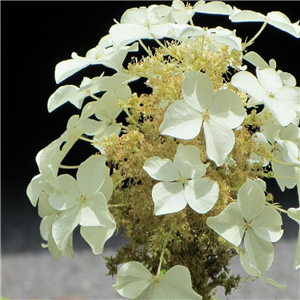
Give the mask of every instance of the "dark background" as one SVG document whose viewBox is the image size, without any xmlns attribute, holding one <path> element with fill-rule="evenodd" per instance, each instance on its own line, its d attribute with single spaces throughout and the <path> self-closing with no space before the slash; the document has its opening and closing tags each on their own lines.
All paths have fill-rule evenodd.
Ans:
<svg viewBox="0 0 300 300">
<path fill-rule="evenodd" d="M 1 35 L 2 49 L 1 53 L 2 89 L 1 99 L 2 129 L 1 169 L 2 175 L 2 251 L 36 250 L 40 249 L 39 226 L 40 219 L 26 196 L 26 188 L 32 177 L 38 173 L 35 158 L 38 151 L 60 136 L 64 131 L 68 118 L 79 111 L 73 105 L 66 104 L 49 115 L 47 108 L 47 99 L 58 87 L 54 80 L 54 68 L 57 63 L 69 58 L 73 50 L 82 56 L 90 49 L 96 46 L 101 37 L 105 35 L 114 23 L 113 19 L 119 20 L 123 12 L 130 7 L 171 2 L 149 1 L 106 1 L 84 2 L 1 2 Z M 291 73 L 300 81 L 299 60 L 300 40 L 271 26 L 267 26 L 262 35 L 249 50 L 255 50 L 267 61 L 272 58 L 274 53 L 278 68 Z M 265 14 L 273 10 L 278 10 L 286 14 L 294 22 L 299 19 L 299 2 L 279 1 L 265 2 L 257 1 L 227 2 L 241 9 L 251 9 Z M 198 14 L 196 25 L 212 27 L 219 25 L 229 28 L 237 28 L 237 36 L 250 38 L 260 29 L 261 23 L 244 24 L 231 23 L 227 17 Z M 90 67 L 60 84 L 79 84 L 84 75 L 90 77 L 101 75 L 102 67 Z M 297 205 L 295 190 L 288 191 L 279 198 L 284 206 Z M 272 184 L 272 191 L 279 195 L 278 185 Z M 21 241 L 15 237 L 23 235 Z M 30 237 L 37 239 L 29 242 Z"/>
</svg>

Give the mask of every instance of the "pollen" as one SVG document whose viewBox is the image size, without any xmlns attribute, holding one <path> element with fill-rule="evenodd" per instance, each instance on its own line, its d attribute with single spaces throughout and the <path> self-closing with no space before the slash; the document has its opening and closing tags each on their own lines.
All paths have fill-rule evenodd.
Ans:
<svg viewBox="0 0 300 300">
<path fill-rule="evenodd" d="M 275 98 L 275 94 L 273 93 L 269 93 L 269 98 L 275 99 L 273 98 Z"/>
</svg>

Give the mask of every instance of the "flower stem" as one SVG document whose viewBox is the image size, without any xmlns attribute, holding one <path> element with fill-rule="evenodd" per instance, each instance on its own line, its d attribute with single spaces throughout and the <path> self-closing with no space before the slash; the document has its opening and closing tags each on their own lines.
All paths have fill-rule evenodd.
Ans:
<svg viewBox="0 0 300 300">
<path fill-rule="evenodd" d="M 74 166 L 62 165 L 60 163 L 59 168 L 64 169 L 78 169 L 79 168 L 79 164 L 78 166 Z"/>
<path fill-rule="evenodd" d="M 140 45 L 141 45 L 148 54 L 150 56 L 152 56 L 153 55 L 150 49 L 146 47 L 146 45 L 141 41 L 143 40 L 139 40 Z"/>
<path fill-rule="evenodd" d="M 164 251 L 168 242 L 169 238 L 168 240 L 169 236 L 170 232 L 169 232 L 166 239 L 165 239 L 162 249 L 161 253 L 160 258 L 158 269 L 156 275 L 157 279 L 158 278 L 161 270 L 162 262 L 163 261 Z"/>
<path fill-rule="evenodd" d="M 252 39 L 246 43 L 243 49 L 244 50 L 249 46 L 253 44 L 256 39 L 262 32 L 266 26 L 267 25 L 267 21 L 265 21 L 260 29 Z"/>
</svg>

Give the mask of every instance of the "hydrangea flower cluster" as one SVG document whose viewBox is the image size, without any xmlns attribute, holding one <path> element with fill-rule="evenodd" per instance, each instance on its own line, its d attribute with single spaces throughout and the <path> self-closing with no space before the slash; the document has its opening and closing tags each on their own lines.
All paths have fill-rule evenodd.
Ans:
<svg viewBox="0 0 300 300">
<path fill-rule="evenodd" d="M 267 193 L 264 178 L 275 178 L 281 190 L 296 188 L 300 197 L 300 90 L 293 75 L 277 69 L 275 59 L 268 63 L 257 53 L 248 49 L 268 24 L 295 37 L 300 38 L 299 21 L 293 24 L 282 12 L 270 12 L 266 15 L 248 10 L 243 11 L 219 1 L 208 2 L 198 1 L 193 6 L 174 0 L 170 6 L 160 5 L 128 9 L 97 45 L 81 57 L 73 51 L 71 58 L 58 63 L 55 69 L 55 80 L 59 84 L 77 72 L 91 65 L 102 65 L 104 72 L 95 78 L 84 77 L 80 85 L 62 85 L 48 98 L 49 113 L 69 102 L 82 112 L 69 118 L 65 132 L 38 153 L 36 157 L 39 172 L 28 185 L 27 194 L 33 206 L 38 205 L 38 213 L 42 219 L 40 228 L 41 236 L 46 242 L 42 244 L 56 260 L 63 256 L 74 257 L 73 244 L 73 231 L 80 225 L 80 234 L 90 246 L 94 254 L 101 254 L 106 241 L 121 229 L 128 242 L 114 257 L 106 258 L 110 275 L 117 275 L 113 288 L 122 296 L 129 299 L 211 299 L 216 286 L 224 286 L 226 295 L 239 285 L 240 276 L 228 275 L 230 259 L 239 254 L 242 267 L 254 279 L 261 279 L 280 288 L 285 286 L 265 276 L 274 259 L 274 244 L 283 236 L 281 213 L 285 213 L 300 225 L 300 208 L 290 208 L 286 211 L 273 201 L 273 196 Z M 236 35 L 236 31 L 221 27 L 205 28 L 195 25 L 193 18 L 196 14 L 213 14 L 226 16 L 233 22 L 261 22 L 262 26 L 258 33 L 246 43 Z M 64 165 L 65 159 L 78 141 L 88 142 L 96 153 L 75 166 Z M 139 82 L 140 78 L 146 78 L 146 84 L 153 92 L 137 94 L 131 88 L 132 82 Z M 300 230 L 293 268 L 300 269 Z M 125 63 L 128 54 L 143 52 L 143 58 L 134 57 L 130 63 Z M 255 75 L 248 71 L 247 63 L 256 66 Z M 149 40 L 157 43 L 155 49 L 147 45 Z M 107 76 L 107 67 L 113 75 Z"/>
</svg>

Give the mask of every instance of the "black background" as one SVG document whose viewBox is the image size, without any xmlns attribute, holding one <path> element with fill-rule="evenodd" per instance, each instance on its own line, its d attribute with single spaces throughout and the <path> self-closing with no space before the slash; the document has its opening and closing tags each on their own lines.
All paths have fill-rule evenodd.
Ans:
<svg viewBox="0 0 300 300">
<path fill-rule="evenodd" d="M 58 87 L 54 80 L 54 68 L 57 63 L 63 60 L 68 59 L 73 51 L 82 56 L 90 49 L 96 46 L 101 37 L 107 34 L 115 19 L 119 20 L 123 12 L 128 8 L 145 5 L 164 3 L 170 4 L 170 2 L 154 1 L 139 1 L 47 2 L 1 2 L 1 74 L 1 111 L 2 147 L 1 151 L 2 193 L 2 228 L 3 238 L 14 238 L 8 233 L 9 227 L 16 225 L 22 230 L 30 231 L 31 225 L 35 223 L 34 234 L 38 234 L 38 225 L 39 219 L 36 209 L 32 207 L 26 196 L 26 187 L 32 177 L 38 173 L 35 158 L 37 152 L 58 137 L 64 132 L 67 120 L 73 114 L 79 112 L 72 105 L 66 104 L 49 115 L 47 108 L 47 101 L 49 97 Z M 299 61 L 300 40 L 271 26 L 267 26 L 263 34 L 249 50 L 257 51 L 267 61 L 272 58 L 276 58 L 278 69 L 292 73 L 300 82 Z M 284 13 L 294 22 L 300 18 L 300 2 L 278 1 L 263 2 L 259 1 L 235 1 L 228 3 L 242 9 L 250 9 L 265 14 L 270 11 L 278 10 Z M 242 24 L 230 23 L 227 17 L 206 15 L 200 14 L 195 24 L 202 26 L 214 27 L 218 25 L 232 29 L 237 27 L 237 35 L 244 38 L 253 36 L 260 29 L 261 23 Z M 72 84 L 78 85 L 84 76 L 92 77 L 100 75 L 102 69 L 98 67 L 90 67 L 59 85 Z M 295 189 L 283 195 L 280 199 L 291 200 L 293 205 L 297 205 Z M 9 244 L 2 243 L 2 249 L 11 251 L 19 248 L 9 249 Z M 28 249 L 40 248 L 38 241 L 34 246 L 27 245 Z M 277 194 L 280 189 L 275 185 L 272 190 Z M 24 217 L 27 222 L 23 222 Z"/>
</svg>

